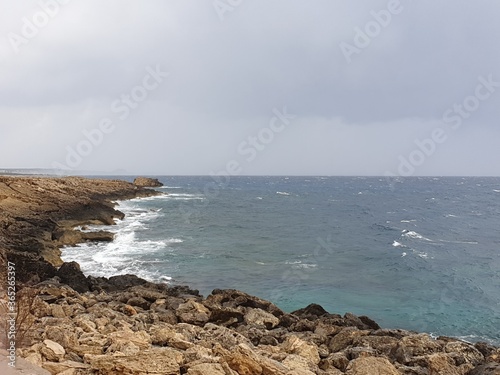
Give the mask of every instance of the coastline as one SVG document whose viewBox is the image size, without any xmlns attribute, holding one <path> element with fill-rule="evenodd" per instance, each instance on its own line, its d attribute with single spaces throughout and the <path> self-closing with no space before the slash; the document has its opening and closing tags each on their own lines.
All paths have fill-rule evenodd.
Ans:
<svg viewBox="0 0 500 375">
<path fill-rule="evenodd" d="M 96 373 L 222 374 L 372 374 L 377 367 L 380 373 L 395 374 L 491 374 L 500 373 L 500 350 L 484 343 L 470 344 L 451 338 L 441 337 L 434 339 L 428 335 L 401 330 L 382 329 L 371 319 L 363 316 L 330 314 L 315 304 L 287 315 L 272 303 L 236 290 L 217 290 L 205 298 L 187 287 L 153 284 L 132 275 L 98 278 L 84 276 L 75 262 L 63 263 L 60 257 L 60 246 L 88 241 L 111 241 L 112 233 L 105 231 L 84 233 L 73 230 L 76 225 L 100 224 L 111 225 L 124 215 L 115 209 L 112 201 L 162 194 L 123 181 L 111 180 L 93 180 L 79 177 L 57 178 L 0 176 L 0 243 L 2 270 L 8 261 L 16 265 L 16 279 L 18 283 L 29 283 L 36 292 L 32 310 L 33 324 L 28 339 L 32 341 L 27 348 L 18 348 L 18 355 L 54 374 L 63 373 L 87 374 Z"/>
</svg>

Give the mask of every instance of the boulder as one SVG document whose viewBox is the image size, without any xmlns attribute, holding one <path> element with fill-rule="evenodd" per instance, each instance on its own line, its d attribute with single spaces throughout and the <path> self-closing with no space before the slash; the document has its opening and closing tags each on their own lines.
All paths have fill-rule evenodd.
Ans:
<svg viewBox="0 0 500 375">
<path fill-rule="evenodd" d="M 81 270 L 79 264 L 73 261 L 71 262 L 66 262 L 61 265 L 56 274 L 60 278 L 61 282 L 66 284 L 79 293 L 83 293 L 89 290 L 89 283 L 86 277 Z"/>
<path fill-rule="evenodd" d="M 275 327 L 279 324 L 280 320 L 275 316 L 261 309 L 257 308 L 255 309 L 251 309 L 245 314 L 244 319 L 247 325 L 254 325 L 258 327 L 265 328 L 269 330 Z"/>
<path fill-rule="evenodd" d="M 217 363 L 203 363 L 190 367 L 187 373 L 187 375 L 226 375 L 226 373 L 221 365 Z"/>
<path fill-rule="evenodd" d="M 400 375 L 400 374 L 394 365 L 391 364 L 388 360 L 384 358 L 374 357 L 361 357 L 350 362 L 349 366 L 347 368 L 346 375 Z"/>
<path fill-rule="evenodd" d="M 500 363 L 492 362 L 478 366 L 472 370 L 470 371 L 468 375 L 500 375 Z"/>
<path fill-rule="evenodd" d="M 176 315 L 181 322 L 202 326 L 209 321 L 210 311 L 203 305 L 193 300 L 188 300 L 187 302 L 180 305 L 176 311 Z"/>
<path fill-rule="evenodd" d="M 85 363 L 89 364 L 94 373 L 107 374 L 117 374 L 132 375 L 139 374 L 162 375 L 180 375 L 180 366 L 183 362 L 183 355 L 179 352 L 170 348 L 154 348 L 148 350 L 140 351 L 133 355 L 85 355 L 84 359 Z"/>
<path fill-rule="evenodd" d="M 320 358 L 318 348 L 315 344 L 305 341 L 296 336 L 289 336 L 285 341 L 282 346 L 283 350 L 288 353 L 298 355 L 306 359 L 315 365 L 316 365 L 320 362 Z"/>
<path fill-rule="evenodd" d="M 133 184 L 140 187 L 160 187 L 164 185 L 158 180 L 159 179 L 153 178 L 141 177 L 137 177 L 136 179 L 135 177 Z"/>
</svg>

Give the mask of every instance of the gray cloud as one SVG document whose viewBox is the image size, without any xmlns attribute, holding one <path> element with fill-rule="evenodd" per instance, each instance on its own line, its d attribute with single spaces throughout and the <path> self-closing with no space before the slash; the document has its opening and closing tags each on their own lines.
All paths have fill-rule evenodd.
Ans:
<svg viewBox="0 0 500 375">
<path fill-rule="evenodd" d="M 80 160 L 75 169 L 110 171 L 125 169 L 131 173 L 184 174 L 206 174 L 224 167 L 229 160 L 238 160 L 244 174 L 397 174 L 402 158 L 417 160 L 418 142 L 429 138 L 437 127 L 446 132 L 446 141 L 437 145 L 414 170 L 413 174 L 500 174 L 493 160 L 500 159 L 497 145 L 500 92 L 494 92 L 463 118 L 458 129 L 442 121 L 444 112 L 475 94 L 479 76 L 500 82 L 500 52 L 494 44 L 500 35 L 500 26 L 495 18 L 500 8 L 498 2 L 401 1 L 399 14 L 391 14 L 388 25 L 381 26 L 366 48 L 356 48 L 357 27 L 365 32 L 380 13 L 398 1 L 316 1 L 244 1 L 220 19 L 211 2 L 177 1 L 85 1 L 42 0 L 11 4 L 1 0 L 7 10 L 0 15 L 0 141 L 1 167 L 50 167 L 55 161 L 64 164 L 70 150 L 87 140 L 83 132 L 98 128 L 103 118 L 111 119 L 114 128 Z M 262 148 L 250 163 L 237 147 L 269 126 L 275 109 L 282 110 L 284 106 L 297 117 Z M 141 85 L 151 66 L 171 73 L 155 90 L 146 90 L 147 97 L 122 120 L 111 105 Z M 27 21 L 40 23 L 51 8 L 46 27 L 36 27 L 38 35 L 28 38 L 23 32 Z M 351 55 L 349 64 L 339 44 L 348 43 L 360 52 Z M 25 40 L 16 53 L 11 41 L 14 33 Z"/>
</svg>

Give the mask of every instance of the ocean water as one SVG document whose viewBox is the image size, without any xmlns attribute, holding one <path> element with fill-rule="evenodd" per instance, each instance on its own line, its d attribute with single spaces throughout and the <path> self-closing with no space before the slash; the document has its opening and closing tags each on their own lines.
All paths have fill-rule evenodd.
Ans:
<svg viewBox="0 0 500 375">
<path fill-rule="evenodd" d="M 152 281 L 189 285 L 206 295 L 216 288 L 236 288 L 272 301 L 288 312 L 316 302 L 332 313 L 352 312 L 358 315 L 368 315 L 384 327 L 410 329 L 438 335 L 457 336 L 469 341 L 486 341 L 500 345 L 500 178 L 458 177 L 450 178 L 414 177 L 395 180 L 373 177 L 235 177 L 217 180 L 211 177 L 158 177 L 166 185 L 159 189 L 169 195 L 118 202 L 118 208 L 127 216 L 110 229 L 117 234 L 113 243 L 85 244 L 63 249 L 63 260 L 77 260 L 86 274 L 101 276 L 132 273 Z M 103 229 L 88 226 L 85 230 Z"/>
</svg>

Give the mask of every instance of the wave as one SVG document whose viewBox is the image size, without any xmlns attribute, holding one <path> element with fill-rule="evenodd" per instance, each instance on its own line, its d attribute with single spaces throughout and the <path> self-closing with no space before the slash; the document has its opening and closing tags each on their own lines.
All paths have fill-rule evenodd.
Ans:
<svg viewBox="0 0 500 375">
<path fill-rule="evenodd" d="M 427 241 L 432 242 L 432 240 L 423 236 L 417 232 L 405 229 L 402 232 L 402 237 L 414 239 L 424 240 Z"/>
<path fill-rule="evenodd" d="M 205 196 L 198 194 L 178 193 L 171 193 L 169 194 L 168 195 L 169 199 L 182 200 L 204 200 L 205 198 Z"/>
<path fill-rule="evenodd" d="M 286 192 L 277 191 L 276 194 L 281 195 L 288 196 L 292 195 L 290 193 Z"/>
</svg>

